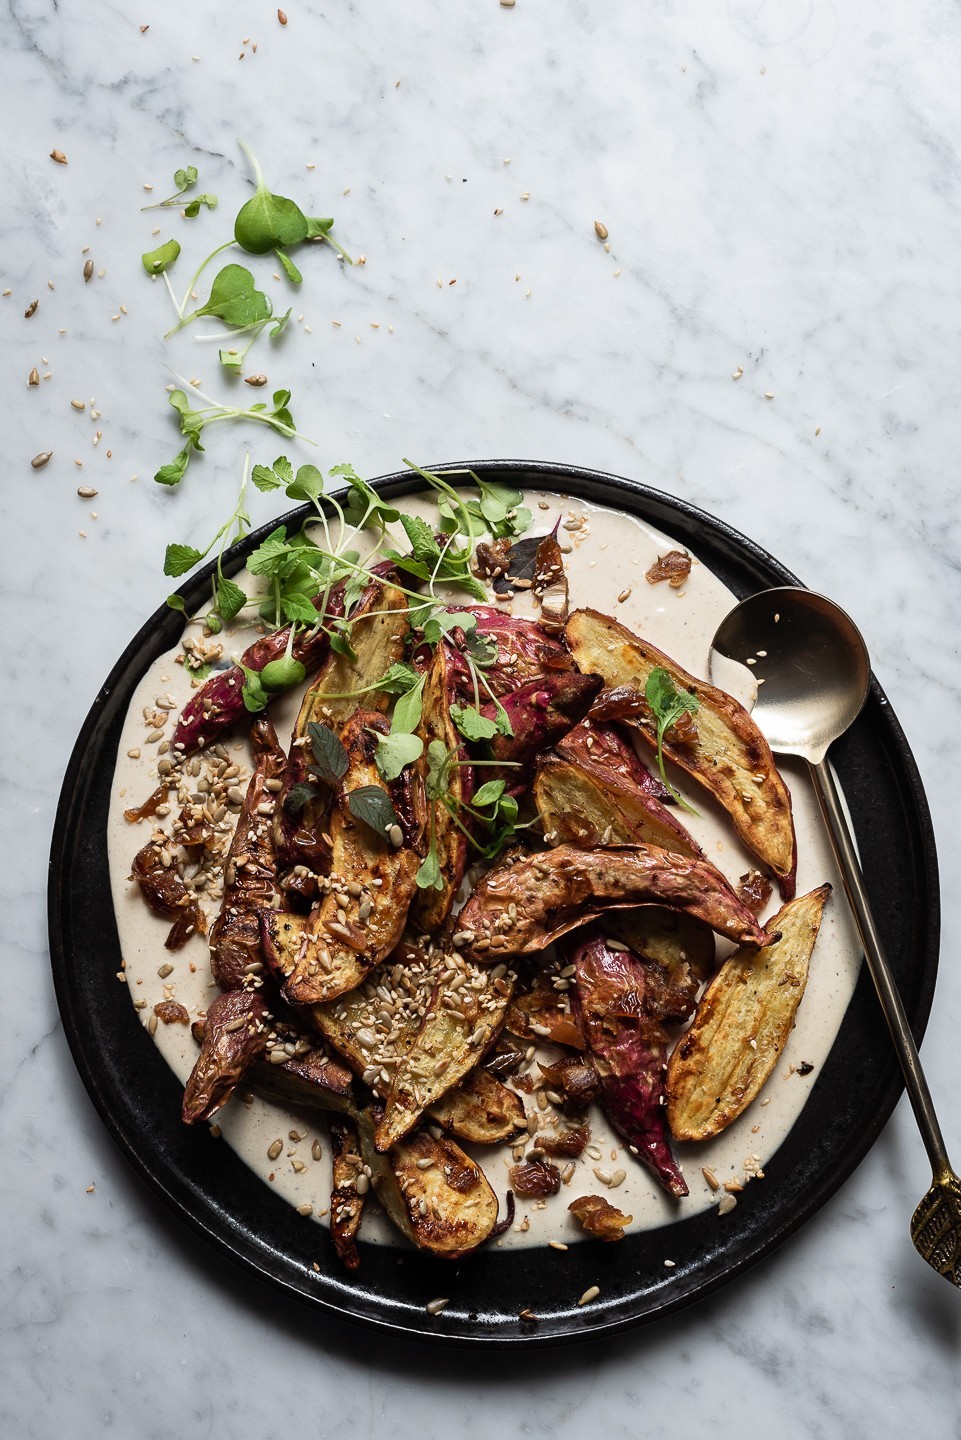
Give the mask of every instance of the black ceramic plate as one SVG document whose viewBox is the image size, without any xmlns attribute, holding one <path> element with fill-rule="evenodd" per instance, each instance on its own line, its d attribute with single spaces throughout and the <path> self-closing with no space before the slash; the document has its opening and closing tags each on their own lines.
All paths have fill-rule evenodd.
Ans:
<svg viewBox="0 0 961 1440">
<path fill-rule="evenodd" d="M 765 1256 L 811 1217 L 863 1158 L 891 1113 L 902 1087 L 873 992 L 863 971 L 838 1037 L 789 1136 L 766 1166 L 767 1183 L 749 1186 L 739 1201 L 736 1228 L 719 1224 L 713 1209 L 663 1229 L 630 1235 L 616 1245 L 581 1242 L 562 1257 L 547 1249 L 484 1251 L 451 1267 L 405 1248 L 365 1245 L 359 1278 L 348 1278 L 336 1264 L 325 1229 L 302 1219 L 206 1130 L 180 1124 L 180 1088 L 115 980 L 120 958 L 108 873 L 106 826 L 110 786 L 122 724 L 131 693 L 152 661 L 177 643 L 183 621 L 164 607 L 138 633 L 105 683 L 83 727 L 67 770 L 52 845 L 49 910 L 52 965 L 64 1025 L 80 1074 L 113 1137 L 138 1172 L 178 1215 L 222 1252 L 291 1295 L 341 1318 L 441 1343 L 513 1347 L 577 1341 L 647 1322 L 676 1310 L 722 1285 Z M 916 767 L 896 719 L 876 682 L 860 719 L 831 753 L 850 807 L 874 912 L 918 1040 L 927 1018 L 936 974 L 939 925 L 937 862 L 928 811 Z M 482 476 L 600 502 L 636 515 L 689 546 L 738 596 L 797 580 L 772 557 L 713 517 L 635 482 L 561 465 L 500 461 L 472 466 Z M 419 483 L 406 472 L 373 483 L 392 497 L 413 491 Z M 188 611 L 204 602 L 210 566 L 185 587 Z M 440 1294 L 453 1298 L 439 1317 L 427 1317 L 425 1303 Z M 576 1297 L 594 1283 L 601 1288 L 599 1301 L 579 1310 Z M 270 526 L 230 554 L 236 568 Z M 537 1323 L 518 1319 L 522 1309 L 536 1313 Z M 321 1274 L 311 1268 L 320 1253 Z"/>
</svg>

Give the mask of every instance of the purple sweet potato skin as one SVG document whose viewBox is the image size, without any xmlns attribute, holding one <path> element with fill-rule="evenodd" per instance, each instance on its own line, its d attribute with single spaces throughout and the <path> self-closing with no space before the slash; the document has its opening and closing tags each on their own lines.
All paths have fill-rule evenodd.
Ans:
<svg viewBox="0 0 961 1440">
<path fill-rule="evenodd" d="M 566 645 L 548 635 L 536 621 L 509 615 L 493 606 L 476 605 L 462 607 L 464 613 L 471 613 L 477 620 L 477 633 L 495 642 L 498 653 L 493 663 L 484 669 L 484 678 L 494 694 L 500 698 L 553 672 L 574 670 L 574 662 Z M 457 682 L 458 698 L 468 703 L 474 703 L 473 683 L 467 665 L 461 664 L 458 668 Z"/>
<path fill-rule="evenodd" d="M 575 967 L 574 1010 L 580 1022 L 602 1086 L 601 1103 L 611 1123 L 670 1196 L 680 1198 L 689 1192 L 672 1153 L 663 1097 L 668 1035 L 653 1012 L 660 1008 L 649 990 L 657 985 L 656 966 L 652 967 L 630 952 L 610 950 L 602 935 L 592 931 L 572 952 Z"/>
<path fill-rule="evenodd" d="M 545 675 L 503 697 L 501 703 L 506 711 L 513 731 L 513 736 L 495 735 L 489 743 L 491 758 L 521 769 L 491 770 L 489 777 L 507 780 L 509 793 L 519 795 L 529 783 L 537 754 L 566 735 L 585 715 L 603 682 L 599 675 L 583 675 L 574 671 L 557 671 Z M 493 701 L 481 708 L 483 717 L 494 720 L 497 712 Z"/>
<path fill-rule="evenodd" d="M 268 1024 L 264 1021 L 265 1002 L 257 991 L 236 990 L 217 996 L 208 1009 L 200 1053 L 186 1085 L 182 1108 L 182 1119 L 186 1125 L 208 1120 L 226 1105 L 244 1074 L 264 1053 L 268 1035 Z"/>
<path fill-rule="evenodd" d="M 620 780 L 633 784 L 646 796 L 662 803 L 671 799 L 670 793 L 659 778 L 653 775 L 630 744 L 620 735 L 612 724 L 596 718 L 596 714 L 593 710 L 556 745 L 558 752 L 566 759 L 610 770 Z"/>
</svg>

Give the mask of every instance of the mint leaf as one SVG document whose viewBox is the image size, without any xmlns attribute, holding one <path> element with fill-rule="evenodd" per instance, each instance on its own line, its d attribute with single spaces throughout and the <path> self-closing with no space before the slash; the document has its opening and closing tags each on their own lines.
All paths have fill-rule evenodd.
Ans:
<svg viewBox="0 0 961 1440">
<path fill-rule="evenodd" d="M 386 838 L 391 827 L 399 824 L 398 817 L 387 793 L 375 784 L 358 788 L 347 793 L 347 801 L 351 814 L 382 837 Z"/>
<path fill-rule="evenodd" d="M 308 802 L 318 797 L 318 791 L 316 787 L 306 782 L 299 782 L 292 787 L 285 797 L 283 803 L 284 812 L 290 816 L 295 817 L 300 814 Z"/>
<path fill-rule="evenodd" d="M 336 787 L 346 774 L 349 767 L 349 756 L 338 736 L 326 726 L 315 722 L 311 722 L 307 725 L 315 764 L 310 767 L 312 773 L 325 780 L 329 785 Z"/>
</svg>

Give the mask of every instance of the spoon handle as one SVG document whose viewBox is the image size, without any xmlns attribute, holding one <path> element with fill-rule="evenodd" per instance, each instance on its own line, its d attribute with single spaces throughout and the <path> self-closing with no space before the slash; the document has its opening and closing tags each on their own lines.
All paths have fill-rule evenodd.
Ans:
<svg viewBox="0 0 961 1440">
<path fill-rule="evenodd" d="M 877 991 L 923 1140 L 936 1178 L 951 1172 L 942 1134 L 905 1010 L 873 919 L 847 819 L 841 805 L 833 774 L 825 759 L 810 765 L 818 799 L 863 946 L 872 980 Z"/>
</svg>

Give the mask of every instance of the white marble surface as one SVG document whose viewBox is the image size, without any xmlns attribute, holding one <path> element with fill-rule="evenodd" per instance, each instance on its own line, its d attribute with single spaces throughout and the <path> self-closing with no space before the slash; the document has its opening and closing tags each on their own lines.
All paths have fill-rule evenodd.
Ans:
<svg viewBox="0 0 961 1440">
<path fill-rule="evenodd" d="M 234 1271 L 173 1222 L 127 1169 L 82 1091 L 64 1040 L 49 978 L 44 909 L 46 857 L 59 784 L 74 737 L 112 661 L 169 588 L 160 571 L 165 541 L 213 531 L 229 508 L 249 431 L 223 429 L 174 495 L 152 485 L 151 471 L 177 447 L 164 403 L 165 363 L 223 393 L 212 352 L 185 335 L 164 346 L 170 306 L 139 268 L 150 234 L 143 184 L 162 194 L 175 167 L 193 161 L 223 206 L 214 216 L 158 222 L 199 256 L 227 230 L 245 183 L 236 136 L 253 143 L 273 185 L 335 215 L 341 239 L 368 263 L 344 272 L 328 252 L 304 256 L 303 321 L 257 366 L 294 391 L 294 412 L 325 465 L 344 459 L 373 476 L 411 455 L 425 462 L 510 455 L 574 461 L 636 477 L 720 514 L 850 609 L 860 623 L 928 786 L 945 881 L 944 961 L 923 1054 L 956 1155 L 961 897 L 953 880 L 961 829 L 958 342 L 961 217 L 961 19 L 956 6 L 787 0 L 587 7 L 565 0 L 335 7 L 289 0 L 286 28 L 270 4 L 113 6 L 101 0 L 9 0 L 4 9 L 0 279 L 6 462 L 3 548 L 8 724 L 3 756 L 6 1025 L 0 1065 L 4 1228 L 0 1429 L 20 1437 L 260 1433 L 443 1435 L 466 1424 L 476 1436 L 696 1433 L 762 1428 L 790 1437 L 961 1434 L 957 1365 L 961 1299 L 913 1254 L 906 1220 L 928 1182 L 924 1153 L 904 1103 L 857 1174 L 803 1232 L 750 1276 L 675 1319 L 606 1344 L 518 1362 L 398 1347 L 326 1323 Z M 593 234 L 596 217 L 610 227 L 610 254 Z M 85 245 L 102 277 L 82 281 Z M 94 396 L 101 420 L 70 409 Z M 45 449 L 55 457 L 38 473 L 28 461 Z M 26 388 L 32 365 L 51 378 Z M 258 519 L 278 507 L 255 496 Z"/>
</svg>

